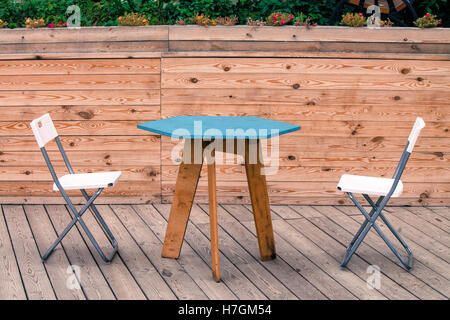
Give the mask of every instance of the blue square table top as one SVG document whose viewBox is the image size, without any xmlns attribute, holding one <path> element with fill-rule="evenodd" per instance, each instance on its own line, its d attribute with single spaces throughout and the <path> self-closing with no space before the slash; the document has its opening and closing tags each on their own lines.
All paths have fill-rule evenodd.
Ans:
<svg viewBox="0 0 450 320">
<path fill-rule="evenodd" d="M 257 117 L 218 116 L 217 116 L 177 116 L 138 124 L 137 128 L 170 137 L 184 139 L 264 139 L 273 137 L 300 130 L 300 126 L 268 119 Z"/>
</svg>

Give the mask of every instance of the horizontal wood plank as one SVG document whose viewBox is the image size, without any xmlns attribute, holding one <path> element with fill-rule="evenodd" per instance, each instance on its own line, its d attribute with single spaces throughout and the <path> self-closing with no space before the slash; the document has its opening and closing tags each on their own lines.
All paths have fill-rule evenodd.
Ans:
<svg viewBox="0 0 450 320">
<path fill-rule="evenodd" d="M 140 59 L 136 60 L 124 59 L 79 59 L 77 60 L 13 60 L 9 61 L 5 60 L 0 60 L 0 75 L 88 75 L 92 75 L 96 74 L 100 75 L 119 74 L 160 74 L 160 59 Z"/>
<path fill-rule="evenodd" d="M 102 167 L 108 170 L 112 170 L 116 165 L 120 166 L 127 165 L 139 166 L 154 165 L 158 165 L 160 162 L 159 148 L 154 148 L 150 149 L 130 151 L 116 151 L 112 150 L 108 151 L 87 151 L 79 152 L 67 151 L 67 155 L 70 160 L 73 167 L 90 167 L 95 166 Z M 45 166 L 45 161 L 40 151 L 26 152 L 15 151 L 13 152 L 0 152 L 0 166 L 15 166 L 26 167 Z M 54 166 L 64 167 L 64 162 L 59 151 L 49 151 L 48 154 Z"/>
<path fill-rule="evenodd" d="M 53 91 L 49 90 L 45 91 L 0 91 L 0 106 L 40 106 L 47 105 L 51 106 L 60 105 L 159 105 L 160 101 L 160 90 L 156 89 L 150 89 L 146 90 L 118 90 L 74 91 Z"/>
<path fill-rule="evenodd" d="M 57 75 L 39 75 L 15 76 L 17 75 L 0 76 L 0 91 L 26 91 L 24 90 L 32 91 L 49 90 L 62 91 L 85 90 L 92 90 L 123 89 L 127 90 L 134 89 L 160 89 L 160 75 L 143 75 L 122 74 L 118 75 Z"/>
<path fill-rule="evenodd" d="M 124 120 L 145 121 L 156 120 L 160 118 L 160 109 L 159 105 L 108 105 L 103 106 L 91 105 L 82 106 L 72 105 L 57 105 L 53 106 L 1 106 L 0 111 L 2 114 L 1 121 L 30 121 L 41 116 L 48 112 L 54 121 L 63 120 Z"/>
<path fill-rule="evenodd" d="M 52 182 L 35 181 L 31 183 L 26 183 L 10 181 L 0 181 L 0 197 L 29 196 L 51 196 L 58 197 L 62 199 L 60 193 L 52 190 Z M 102 197 L 114 196 L 117 197 L 141 197 L 148 196 L 157 197 L 161 194 L 160 189 L 160 181 L 134 181 L 132 182 L 118 183 L 114 187 L 105 189 L 102 193 Z M 80 191 L 76 190 L 70 190 L 66 192 L 70 196 L 80 196 Z M 92 189 L 87 191 L 93 193 Z"/>
<path fill-rule="evenodd" d="M 188 114 L 205 116 L 209 115 L 220 116 L 258 116 L 288 122 L 292 120 L 341 120 L 345 121 L 362 120 L 370 121 L 376 119 L 380 121 L 409 121 L 413 123 L 417 116 L 421 116 L 426 121 L 450 121 L 450 104 L 445 104 L 433 106 L 416 104 L 408 105 L 372 105 L 368 104 L 335 106 L 333 105 L 320 105 L 313 101 L 302 105 L 288 104 L 278 103 L 274 104 L 269 101 L 258 104 L 222 104 L 218 103 L 210 104 L 199 101 L 194 104 L 188 101 L 186 103 L 168 104 L 164 103 L 161 110 L 161 116 L 164 118 L 175 116 Z"/>
<path fill-rule="evenodd" d="M 264 89 L 294 90 L 303 89 L 329 89 L 362 90 L 366 91 L 371 90 L 402 91 L 419 90 L 448 90 L 450 87 L 450 76 L 445 75 L 420 77 L 416 76 L 392 75 L 371 75 L 369 71 L 366 75 L 328 74 L 282 74 L 270 73 L 258 74 L 236 73 L 204 73 L 193 70 L 189 72 L 163 74 L 161 86 L 165 89 L 189 88 L 200 89 L 223 89 L 227 88 L 234 89 L 253 89 L 257 88 Z"/>
<path fill-rule="evenodd" d="M 446 91 L 421 91 L 395 92 L 380 90 L 345 90 L 323 89 L 316 90 L 304 89 L 299 88 L 298 90 L 256 89 L 187 89 L 180 88 L 178 89 L 161 89 L 161 96 L 162 104 L 178 104 L 187 101 L 191 104 L 236 104 L 240 105 L 255 104 L 261 105 L 269 102 L 275 105 L 293 104 L 299 107 L 307 105 L 336 106 L 363 105 L 374 106 L 383 105 L 388 106 L 411 105 L 416 104 L 418 100 L 422 105 L 426 106 L 447 105 L 450 98 L 450 92 Z"/>
<path fill-rule="evenodd" d="M 268 188 L 269 196 L 274 195 L 290 197 L 307 197 L 330 196 L 342 193 L 341 191 L 337 190 L 335 182 L 308 182 L 307 184 L 300 182 L 268 182 Z M 418 198 L 421 196 L 426 199 L 431 198 L 450 198 L 450 183 L 405 183 L 402 197 L 407 198 Z M 218 181 L 217 185 L 218 195 L 222 193 L 234 196 L 246 195 L 248 191 L 248 187 L 244 181 Z M 173 194 L 175 184 L 174 181 L 162 181 L 162 189 L 163 195 Z M 207 181 L 200 181 L 198 188 L 197 193 L 202 194 L 207 191 Z"/>
<path fill-rule="evenodd" d="M 229 74 L 233 73 L 260 74 L 274 73 L 275 74 L 288 74 L 329 75 L 387 75 L 421 76 L 444 75 L 450 73 L 450 61 L 427 61 L 405 60 L 347 59 L 316 59 L 312 58 L 308 59 L 288 58 L 224 58 L 220 59 L 204 57 L 205 58 L 194 58 L 186 57 L 184 58 L 163 58 L 161 61 L 161 67 L 163 76 L 172 73 L 180 73 L 182 74 L 192 72 Z"/>
<path fill-rule="evenodd" d="M 79 28 L 31 29 L 6 29 L 2 31 L 2 42 L 7 43 L 26 43 L 79 42 L 130 41 L 134 40 L 141 41 L 144 39 L 147 41 L 154 40 L 167 40 L 168 26 L 152 26 L 152 28 L 135 26 L 137 27 L 99 27 Z"/>
<path fill-rule="evenodd" d="M 168 42 L 164 40 L 153 40 L 149 41 L 115 41 L 93 42 L 71 42 L 57 43 L 53 42 L 45 43 L 0 43 L 0 51 L 4 54 L 11 54 L 32 52 L 37 55 L 45 53 L 91 53 L 116 51 L 117 52 L 127 52 L 131 51 L 142 52 L 162 52 L 168 50 Z"/>
<path fill-rule="evenodd" d="M 309 183 L 310 182 L 338 182 L 342 174 L 366 175 L 391 178 L 395 170 L 395 166 L 386 168 L 384 167 L 374 167 L 369 169 L 362 167 L 348 168 L 336 167 L 312 167 L 282 166 L 272 174 L 266 175 L 267 181 L 289 182 L 293 181 Z M 446 167 L 436 168 L 431 169 L 420 167 L 407 168 L 402 176 L 402 181 L 407 183 L 412 182 L 421 183 L 447 183 L 450 172 L 450 168 Z M 217 181 L 246 181 L 245 167 L 238 165 L 227 165 L 217 165 Z M 178 166 L 162 165 L 162 177 L 163 181 L 175 181 L 178 173 Z M 207 169 L 203 168 L 200 179 L 202 181 L 207 181 Z"/>
<path fill-rule="evenodd" d="M 47 167 L 4 167 L 0 166 L 0 181 L 20 181 L 25 182 L 44 181 L 51 182 L 51 174 Z M 120 179 L 120 182 L 141 181 L 156 181 L 160 179 L 160 165 L 149 165 L 140 167 L 134 166 L 114 166 L 114 170 L 118 170 L 122 172 Z M 111 170 L 110 168 L 100 167 L 78 167 L 73 169 L 77 173 L 81 173 L 102 172 L 106 170 Z M 56 172 L 61 176 L 69 173 L 65 167 L 55 166 Z"/>
<path fill-rule="evenodd" d="M 230 41 L 208 40 L 170 40 L 169 45 L 169 51 L 236 51 L 269 51 L 274 52 L 278 51 L 283 52 L 287 51 L 302 52 L 312 52 L 333 53 L 337 52 L 356 53 L 363 53 L 367 52 L 374 53 L 427 54 L 448 54 L 450 47 L 450 43 L 406 43 L 395 42 L 387 44 L 386 42 L 352 42 L 344 41 L 328 42 L 320 40 L 312 41 L 286 41 L 282 42 L 272 41 Z M 16 48 L 5 48 L 5 50 L 19 50 Z M 116 50 L 120 51 L 120 45 Z M 137 48 L 136 51 L 144 51 Z M 85 51 L 90 50 L 87 47 Z"/>
<path fill-rule="evenodd" d="M 54 124 L 57 130 L 60 135 L 137 135 L 145 135 L 152 134 L 137 128 L 137 125 L 143 121 L 55 121 Z M 30 135 L 32 132 L 29 122 L 16 121 L 16 122 L 6 122 L 0 122 L 0 135 L 10 136 L 19 135 Z"/>
<path fill-rule="evenodd" d="M 413 28 L 377 29 L 363 28 L 357 29 L 346 27 L 334 27 L 322 26 L 311 28 L 292 26 L 285 26 L 281 28 L 244 26 L 236 26 L 232 28 L 220 26 L 210 27 L 206 28 L 193 26 L 169 26 L 169 41 L 184 40 L 206 40 L 211 41 L 215 40 L 234 41 L 250 41 L 254 42 L 263 41 L 272 41 L 276 42 L 293 41 L 325 41 L 368 42 L 407 42 L 440 43 L 445 42 L 449 43 L 448 36 L 444 41 L 443 38 L 449 33 L 446 29 L 422 30 Z"/>
<path fill-rule="evenodd" d="M 159 152 L 160 146 L 160 136 L 153 135 L 137 136 L 86 136 L 60 136 L 60 140 L 63 146 L 66 151 L 136 151 L 136 145 L 143 147 L 146 151 Z M 34 137 L 32 136 L 8 137 L 4 136 L 0 141 L 0 151 L 4 152 L 11 151 L 27 151 L 38 152 L 38 146 Z M 51 142 L 46 145 L 46 151 L 58 151 L 57 143 Z"/>
</svg>

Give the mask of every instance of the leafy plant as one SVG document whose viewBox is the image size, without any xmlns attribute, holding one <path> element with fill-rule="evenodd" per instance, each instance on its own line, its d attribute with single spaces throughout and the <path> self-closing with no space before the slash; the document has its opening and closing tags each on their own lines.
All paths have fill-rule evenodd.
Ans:
<svg viewBox="0 0 450 320">
<path fill-rule="evenodd" d="M 366 25 L 367 24 L 367 20 L 362 13 L 357 14 L 355 13 L 348 13 L 344 15 L 342 15 L 342 17 L 341 24 L 344 25 L 352 27 L 362 27 Z"/>
<path fill-rule="evenodd" d="M 293 15 L 289 13 L 274 12 L 270 14 L 267 19 L 267 24 L 271 26 L 281 26 L 289 24 L 293 22 Z"/>
<path fill-rule="evenodd" d="M 308 28 L 312 26 L 316 26 L 316 23 L 311 23 L 311 19 L 310 17 L 305 15 L 302 13 L 295 18 L 294 25 L 297 26 L 304 26 Z"/>
<path fill-rule="evenodd" d="M 34 19 L 28 18 L 25 20 L 25 24 L 26 28 L 38 28 L 45 27 L 46 25 L 45 20 L 42 18 L 38 19 Z"/>
<path fill-rule="evenodd" d="M 132 12 L 134 13 L 126 13 L 122 16 L 121 16 L 117 19 L 120 26 L 148 26 L 149 23 L 147 19 L 143 14 L 136 13 Z"/>
<path fill-rule="evenodd" d="M 394 25 L 394 21 L 393 23 L 389 18 L 386 20 L 381 20 L 381 22 L 380 22 L 382 27 L 392 27 Z"/>
<path fill-rule="evenodd" d="M 212 19 L 210 17 L 203 14 L 196 14 L 190 19 L 192 23 L 202 26 L 215 26 L 217 23 Z"/>
<path fill-rule="evenodd" d="M 217 25 L 230 26 L 235 25 L 238 23 L 238 19 L 236 16 L 230 17 L 231 16 L 227 16 L 225 17 L 219 17 L 214 19 Z"/>
<path fill-rule="evenodd" d="M 422 17 L 417 19 L 413 24 L 420 28 L 431 28 L 439 26 L 441 23 L 442 25 L 442 20 L 438 19 L 437 16 L 429 13 L 428 13 Z"/>
<path fill-rule="evenodd" d="M 268 23 L 266 21 L 262 20 L 254 20 L 250 17 L 248 17 L 247 20 L 247 25 L 252 26 L 264 26 Z"/>
<path fill-rule="evenodd" d="M 309 17 L 310 21 L 322 25 L 327 25 L 333 11 L 338 0 L 197 0 L 64 0 L 0 0 L 0 20 L 9 22 L 8 27 L 12 28 L 19 27 L 25 27 L 26 18 L 37 19 L 43 18 L 45 22 L 51 24 L 67 20 L 70 14 L 66 14 L 67 8 L 72 5 L 76 5 L 80 8 L 81 18 L 81 26 L 109 26 L 118 24 L 118 18 L 128 12 L 138 13 L 147 17 L 149 24 L 175 24 L 177 20 L 191 23 L 191 19 L 199 12 L 213 20 L 222 17 L 237 17 L 236 24 L 262 25 L 265 19 L 274 12 L 279 12 L 284 14 L 291 13 L 297 18 L 302 12 L 305 17 Z M 450 0 L 423 0 L 414 2 L 414 7 L 420 17 L 428 13 L 437 15 L 437 19 L 442 19 L 443 27 L 450 27 Z M 408 9 L 404 9 L 400 14 L 403 19 L 409 26 L 414 26 L 414 19 Z M 345 4 L 343 12 L 357 12 L 358 7 Z M 303 24 L 300 20 L 297 24 Z"/>
</svg>

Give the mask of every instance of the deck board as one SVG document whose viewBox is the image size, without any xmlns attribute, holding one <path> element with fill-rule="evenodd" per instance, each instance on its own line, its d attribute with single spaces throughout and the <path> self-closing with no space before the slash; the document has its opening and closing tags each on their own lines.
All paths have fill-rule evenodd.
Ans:
<svg viewBox="0 0 450 320">
<path fill-rule="evenodd" d="M 39 261 L 41 260 L 37 249 L 36 244 L 30 229 L 22 206 L 18 205 L 8 205 L 3 207 L 4 216 L 7 222 L 17 261 L 22 276 L 23 282 L 27 295 L 30 300 L 49 300 L 56 299 L 56 297 L 46 272 L 45 266 Z"/>
<path fill-rule="evenodd" d="M 446 299 L 450 298 L 449 207 L 387 207 L 386 216 L 400 232 L 414 253 L 415 263 L 412 272 L 406 272 L 399 264 L 396 258 L 375 232 L 371 230 L 346 269 L 339 268 L 346 245 L 364 218 L 353 206 L 322 206 L 272 205 L 272 210 L 277 256 L 276 261 L 260 262 L 255 229 L 250 205 L 226 204 L 218 206 L 220 262 L 222 281 L 218 283 L 213 280 L 211 273 L 208 206 L 197 204 L 193 207 L 180 258 L 175 260 L 161 258 L 161 252 L 170 204 L 102 205 L 97 206 L 119 242 L 119 254 L 111 264 L 104 264 L 80 226 L 74 227 L 44 265 L 40 257 L 71 219 L 68 209 L 65 205 L 1 205 L 0 217 L 0 299 L 225 299 Z M 101 246 L 108 254 L 111 250 L 109 243 L 89 211 L 83 218 Z M 366 271 L 369 265 L 379 265 L 381 273 L 381 288 L 370 289 L 366 282 L 370 274 Z M 67 284 L 70 274 L 67 270 L 73 264 L 81 267 L 80 289 L 69 288 Z M 381 222 L 377 222 L 383 232 L 388 228 Z"/>
</svg>

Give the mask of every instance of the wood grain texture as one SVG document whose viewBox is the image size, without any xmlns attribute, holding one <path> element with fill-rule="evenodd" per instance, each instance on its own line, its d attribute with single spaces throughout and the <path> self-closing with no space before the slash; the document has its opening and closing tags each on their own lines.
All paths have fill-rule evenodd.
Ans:
<svg viewBox="0 0 450 320">
<path fill-rule="evenodd" d="M 108 52 L 112 51 L 119 52 L 127 52 L 131 51 L 142 52 L 158 52 L 167 51 L 168 47 L 168 42 L 165 40 L 154 40 L 149 41 L 136 41 L 134 42 L 124 41 L 84 42 L 79 42 L 57 43 L 53 42 L 45 43 L 0 43 L 0 52 L 7 54 L 27 53 L 32 52 L 38 55 L 45 53 L 67 53 L 69 54 L 74 52 L 81 53 L 87 53 Z"/>
<path fill-rule="evenodd" d="M 236 299 L 255 300 L 276 299 L 325 300 L 389 299 L 393 300 L 448 299 L 450 294 L 448 277 L 449 255 L 447 247 L 420 230 L 428 230 L 436 225 L 424 218 L 433 210 L 438 211 L 442 220 L 450 211 L 449 207 L 414 208 L 415 214 L 408 208 L 389 206 L 386 213 L 393 225 L 397 227 L 415 255 L 416 263 L 412 272 L 405 272 L 377 234 L 369 233 L 367 242 L 363 242 L 346 270 L 339 269 L 339 264 L 346 245 L 364 218 L 355 206 L 312 206 L 282 205 L 272 206 L 277 252 L 277 259 L 270 262 L 261 262 L 250 205 L 219 205 L 218 211 L 223 244 L 220 251 L 222 262 L 222 281 L 218 283 L 211 278 L 209 263 L 209 221 L 207 205 L 194 205 L 181 258 L 176 260 L 160 258 L 158 251 L 163 239 L 171 204 L 99 206 L 100 211 L 113 230 L 121 247 L 120 257 L 111 264 L 98 263 L 88 256 L 93 248 L 78 235 L 85 236 L 76 229 L 71 231 L 71 241 L 61 249 L 57 249 L 45 265 L 47 273 L 39 274 L 40 279 L 51 283 L 57 299 L 62 300 L 86 299 L 85 293 L 91 299 L 107 298 L 108 286 L 114 296 L 110 299 Z M 53 225 L 58 229 L 62 219 L 69 216 L 64 206 L 23 205 L 24 213 L 20 213 L 22 206 L 1 206 L 0 211 L 8 210 L 8 229 L 12 221 L 16 233 L 13 240 L 15 247 L 27 236 L 43 252 L 56 237 Z M 67 256 L 76 261 L 84 255 L 87 264 L 80 264 L 83 289 L 68 289 L 66 285 L 70 263 Z M 2 298 L 13 299 L 17 288 L 22 288 L 23 299 L 26 298 L 21 277 L 8 282 L 4 277 L 0 277 L 2 288 L 0 292 Z M 383 285 L 378 289 L 367 288 L 367 267 L 374 263 L 380 266 Z M 86 221 L 94 233 L 100 236 L 100 246 L 108 244 L 91 216 L 86 214 Z M 39 255 L 32 254 L 26 264 L 13 258 L 8 261 L 12 267 L 38 266 L 32 263 Z M 45 287 L 28 284 L 30 297 L 45 296 Z M 384 231 L 388 228 L 381 221 L 378 226 Z M 2 214 L 0 228 L 5 227 L 6 223 Z M 413 219 L 418 214 L 426 220 Z"/>
<path fill-rule="evenodd" d="M 341 27 L 237 27 L 153 26 L 120 28 L 113 27 L 70 29 L 2 30 L 0 62 L 0 161 L 2 199 L 13 202 L 33 194 L 43 196 L 51 185 L 44 163 L 31 134 L 29 122 L 44 113 L 50 113 L 74 164 L 82 172 L 115 169 L 123 170 L 124 178 L 117 190 L 105 193 L 106 198 L 116 202 L 121 195 L 142 202 L 153 200 L 170 200 L 178 162 L 171 162 L 170 152 L 174 144 L 136 128 L 137 123 L 180 115 L 217 115 L 258 116 L 301 125 L 303 130 L 280 138 L 278 175 L 267 176 L 273 202 L 307 203 L 309 197 L 311 204 L 347 203 L 333 188 L 342 173 L 389 176 L 397 163 L 412 124 L 417 115 L 423 117 L 427 124 L 403 176 L 403 181 L 413 186 L 404 198 L 396 199 L 398 204 L 446 204 L 446 185 L 450 179 L 448 162 L 450 113 L 449 94 L 450 64 L 448 30 L 439 28 L 423 30 L 403 28 L 373 30 Z M 244 166 L 217 165 L 219 201 L 250 201 L 245 185 Z M 204 185 L 206 168 L 201 173 L 198 199 L 208 199 Z M 51 155 L 56 156 L 55 145 L 50 144 Z M 45 201 L 59 201 L 50 194 Z M 308 191 L 300 186 L 305 184 L 315 189 Z M 62 169 L 62 162 L 57 158 L 57 170 Z"/>
<path fill-rule="evenodd" d="M 159 105 L 160 99 L 160 91 L 156 89 L 150 89 L 148 90 L 121 90 L 113 91 L 109 90 L 103 91 L 79 91 L 75 90 L 71 91 L 54 91 L 50 90 L 40 91 L 2 91 L 0 94 L 0 106 L 38 106 L 47 105 L 51 106 L 58 105 L 125 105 Z"/>
<path fill-rule="evenodd" d="M 54 300 L 56 297 L 51 284 L 48 278 L 46 268 L 43 264 L 37 248 L 30 228 L 23 209 L 19 204 L 15 206 L 3 206 L 3 210 L 6 222 L 7 222 L 18 265 L 20 269 L 28 300 Z"/>
<path fill-rule="evenodd" d="M 259 246 L 261 259 L 263 261 L 272 260 L 276 258 L 276 254 L 270 210 L 269 199 L 265 174 L 263 172 L 264 169 L 260 140 L 258 139 L 255 144 L 257 149 L 252 151 L 252 142 L 246 139 L 245 148 L 245 168 L 247 180 L 252 206 Z M 251 152 L 257 151 L 256 160 L 256 164 L 252 160 L 252 156 Z"/>
<path fill-rule="evenodd" d="M 418 115 L 421 115 L 425 121 L 450 121 L 450 107 L 447 103 L 434 106 L 417 104 L 411 105 L 394 105 L 390 104 L 380 105 L 365 104 L 336 106 L 330 105 L 320 105 L 313 101 L 308 102 L 305 104 L 290 104 L 280 103 L 274 104 L 269 101 L 253 104 L 227 104 L 221 103 L 213 104 L 203 103 L 201 100 L 194 104 L 188 101 L 185 103 L 164 104 L 164 108 L 161 110 L 163 118 L 180 115 L 189 114 L 222 116 L 220 115 L 237 116 L 259 116 L 269 118 L 280 121 L 303 120 L 332 120 L 353 121 L 356 119 L 362 121 L 371 121 L 375 119 L 382 121 L 408 121 L 413 122 Z"/>
<path fill-rule="evenodd" d="M 96 300 L 114 300 L 115 297 L 104 276 L 96 264 L 90 252 L 86 246 L 80 246 L 83 244 L 83 240 L 79 232 L 77 232 L 75 226 L 72 232 L 68 233 L 58 246 L 59 248 L 63 247 L 71 264 L 80 266 L 81 277 L 80 278 L 80 282 L 87 299 Z M 69 224 L 72 219 L 67 210 L 66 206 L 60 205 L 46 205 L 45 207 L 49 217 L 52 221 L 55 229 L 58 234 L 62 233 L 65 227 Z M 50 256 L 47 263 L 51 263 L 54 256 Z"/>
<path fill-rule="evenodd" d="M 223 75 L 234 73 L 247 73 L 265 74 L 269 73 L 284 74 L 308 74 L 323 75 L 325 71 L 329 75 L 335 74 L 340 75 L 364 75 L 368 76 L 377 75 L 393 75 L 416 76 L 447 75 L 450 71 L 450 61 L 430 61 L 374 59 L 316 59 L 312 58 L 306 59 L 291 58 L 287 59 L 277 58 L 223 58 L 221 59 L 205 57 L 200 59 L 198 58 L 184 57 L 186 58 L 162 58 L 161 67 L 164 76 L 170 73 L 177 73 L 182 74 L 191 72 L 212 73 L 219 73 Z"/>
<path fill-rule="evenodd" d="M 250 104 L 257 105 L 272 103 L 278 105 L 291 104 L 301 107 L 307 105 L 339 106 L 358 105 L 364 104 L 369 106 L 388 105 L 394 106 L 405 105 L 410 105 L 420 103 L 425 106 L 448 105 L 448 99 L 450 95 L 449 91 L 433 91 L 417 92 L 413 91 L 409 92 L 399 93 L 381 90 L 344 90 L 322 89 L 318 90 L 302 89 L 295 90 L 293 87 L 291 90 L 261 89 L 257 88 L 251 89 L 199 89 L 195 90 L 189 89 L 179 88 L 177 89 L 162 89 L 161 94 L 163 104 L 177 104 L 187 101 L 191 104 L 235 104 L 246 105 Z"/>
<path fill-rule="evenodd" d="M 180 164 L 174 194 L 174 200 L 171 207 L 164 243 L 162 251 L 162 256 L 168 258 L 177 258 L 180 256 L 181 248 L 186 230 L 199 179 L 203 161 L 203 147 L 201 153 L 201 159 L 200 163 L 195 163 L 195 152 L 192 152 L 190 158 L 186 157 L 187 163 L 184 161 Z M 194 150 L 195 143 L 193 139 L 187 142 L 186 146 L 190 146 L 190 150 Z"/>
<path fill-rule="evenodd" d="M 385 42 L 343 42 L 345 41 L 328 42 L 320 40 L 312 41 L 286 41 L 282 42 L 272 41 L 240 41 L 204 40 L 179 40 L 175 41 L 171 40 L 169 44 L 169 51 L 190 51 L 194 52 L 203 51 L 208 51 L 212 52 L 217 51 L 232 51 L 236 52 L 243 51 L 261 51 L 282 52 L 291 51 L 300 54 L 304 52 L 311 53 L 311 52 L 334 53 L 340 51 L 351 53 L 355 53 L 356 58 L 358 53 L 391 53 L 408 54 L 413 55 L 414 53 L 429 54 L 437 54 L 444 55 L 448 54 L 450 47 L 450 43 L 418 43 L 396 42 L 386 45 Z M 144 51 L 137 48 L 136 51 Z M 86 47 L 85 51 L 91 50 Z"/>
<path fill-rule="evenodd" d="M 226 88 L 235 89 L 244 88 L 255 88 L 288 90 L 309 89 L 320 89 L 324 88 L 335 89 L 360 90 L 370 90 L 374 89 L 379 90 L 393 91 L 416 90 L 449 90 L 450 76 L 445 75 L 421 77 L 414 76 L 390 75 L 387 79 L 385 75 L 371 75 L 370 77 L 366 75 L 326 74 L 282 74 L 268 73 L 260 74 L 256 73 L 252 74 L 242 73 L 219 73 L 213 74 L 196 71 L 182 74 L 175 73 L 163 74 L 161 87 L 165 89 L 175 88 L 188 88 L 203 89 Z"/>
<path fill-rule="evenodd" d="M 148 41 L 155 40 L 167 40 L 168 26 L 152 26 L 151 28 L 141 27 L 121 27 L 123 28 L 107 27 L 71 28 L 57 29 L 18 29 L 2 30 L 2 42 L 7 43 L 56 43 L 79 42 L 84 42 L 88 41 L 93 42 L 120 41 L 129 41 L 133 40 L 142 41 L 143 38 Z"/>
<path fill-rule="evenodd" d="M 0 282 L 3 286 L 8 288 L 8 290 L 0 290 L 0 299 L 5 300 L 23 300 L 27 298 L 20 273 L 20 271 L 15 259 L 15 254 L 8 231 L 8 230 L 2 207 L 0 214 L 0 255 L 1 259 L 0 261 L 1 265 L 0 272 Z"/>
<path fill-rule="evenodd" d="M 134 74 L 160 74 L 160 59 L 144 59 L 140 60 L 118 59 L 79 59 L 77 60 L 0 60 L 0 75 L 89 75 Z"/>
<path fill-rule="evenodd" d="M 31 121 L 45 113 L 49 113 L 54 121 L 66 120 L 71 120 L 75 121 L 79 120 L 83 121 L 88 120 L 121 120 L 148 121 L 155 120 L 160 118 L 160 105 L 107 105 L 103 106 L 91 105 L 62 105 L 44 106 L 1 106 L 0 111 L 2 114 L 2 121 L 14 121 L 18 120 L 25 121 Z"/>
<path fill-rule="evenodd" d="M 51 87 L 54 91 L 91 90 L 126 89 L 158 89 L 160 86 L 160 75 L 143 75 L 121 74 L 119 75 L 109 75 L 106 77 L 102 75 L 44 75 L 28 75 L 27 77 L 19 76 L 0 76 L 0 91 L 7 91 L 9 90 L 14 91 L 26 90 L 33 91 L 46 90 Z"/>
<path fill-rule="evenodd" d="M 288 26 L 281 28 L 242 26 L 238 26 L 231 28 L 219 26 L 209 28 L 205 28 L 193 26 L 169 26 L 169 41 L 193 40 L 216 41 L 236 41 L 259 42 L 263 41 L 278 42 L 303 42 L 317 41 L 330 42 L 373 42 L 400 43 L 404 42 L 409 43 L 449 43 L 448 37 L 444 40 L 441 39 L 448 34 L 448 30 L 440 28 L 433 30 L 429 29 L 425 31 L 413 28 L 381 29 L 377 30 L 366 28 L 355 29 L 346 27 L 333 27 L 321 26 L 308 29 L 304 27 Z"/>
<path fill-rule="evenodd" d="M 213 277 L 215 281 L 220 281 L 219 253 L 218 221 L 217 212 L 217 205 L 216 182 L 216 165 L 214 160 L 213 162 L 207 164 L 208 180 L 208 190 L 209 206 L 210 228 L 211 250 L 211 262 Z M 216 151 L 212 150 L 211 157 L 215 157 L 215 152 Z"/>
<path fill-rule="evenodd" d="M 53 263 L 46 263 L 45 265 L 49 280 L 50 280 L 56 296 L 60 300 L 85 300 L 86 296 L 81 289 L 71 289 L 66 286 L 66 282 L 69 275 L 67 271 L 71 264 L 64 250 L 60 250 L 56 249 L 51 255 Z M 48 249 L 53 243 L 57 237 L 57 235 L 50 219 L 49 218 L 44 206 L 41 204 L 37 205 L 24 205 L 24 210 L 31 229 L 37 247 L 41 256 L 45 254 Z M 74 284 L 81 284 L 75 277 Z"/>
</svg>

